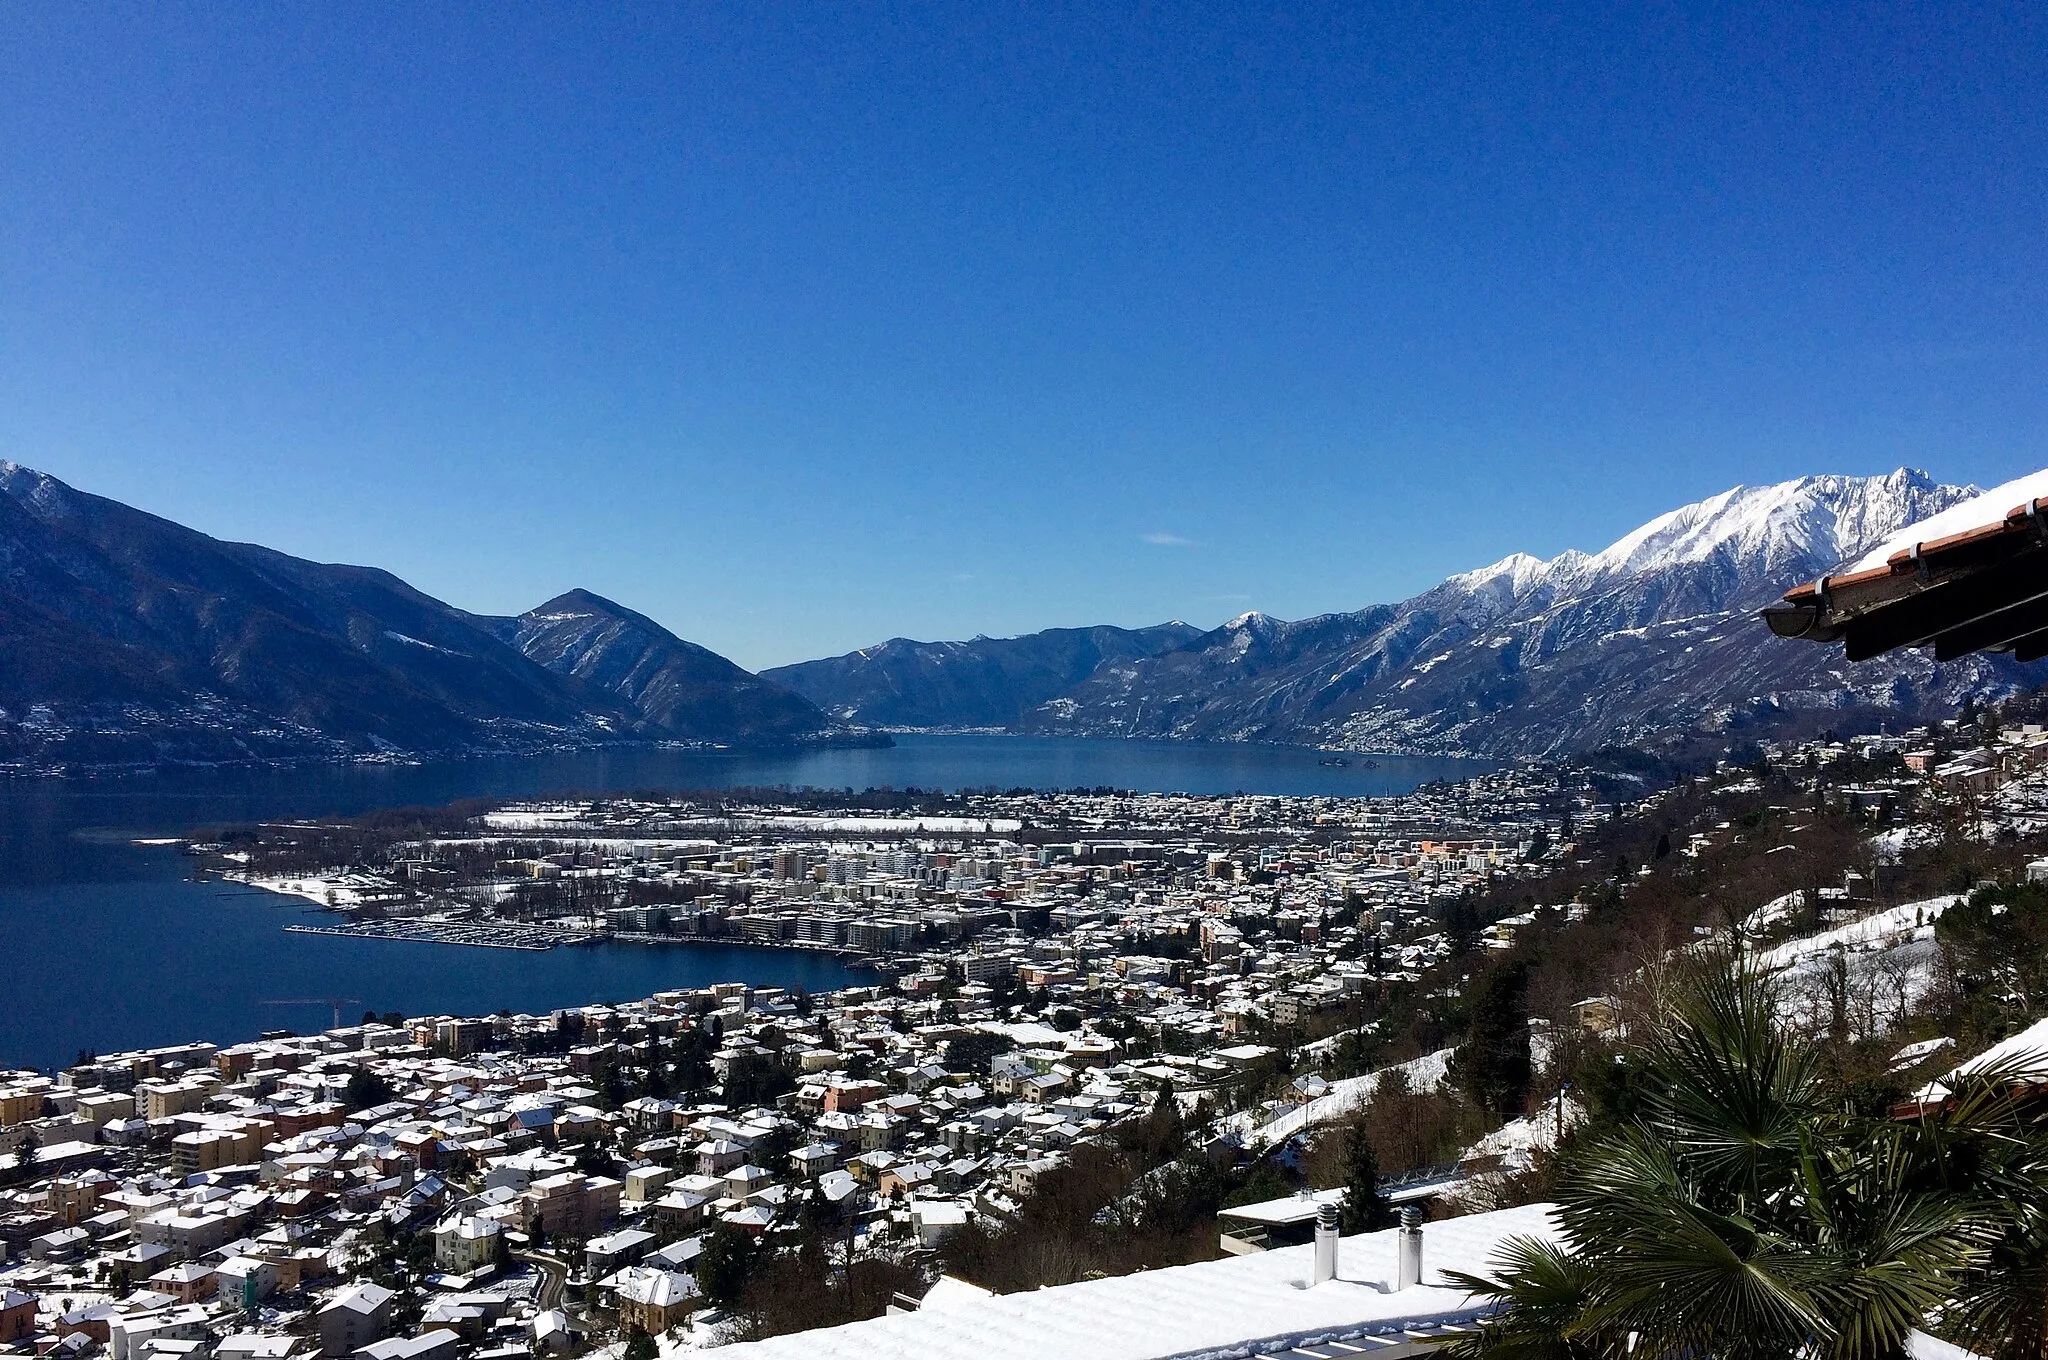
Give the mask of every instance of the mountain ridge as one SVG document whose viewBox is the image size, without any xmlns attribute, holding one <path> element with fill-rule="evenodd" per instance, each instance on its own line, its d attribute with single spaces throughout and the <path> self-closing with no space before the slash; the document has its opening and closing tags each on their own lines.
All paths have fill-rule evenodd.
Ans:
<svg viewBox="0 0 2048 1360">
<path fill-rule="evenodd" d="M 753 737 L 795 738 L 825 726 L 819 709 L 796 693 L 754 675 L 711 650 L 679 638 L 644 615 L 577 587 L 517 617 L 512 639 L 525 657 L 625 703 L 670 736 L 711 741 L 739 730 Z"/>
<path fill-rule="evenodd" d="M 1976 494 L 1976 487 L 1939 485 L 1921 471 L 1903 468 L 1874 478 L 1826 474 L 1728 490 L 1655 517 L 1595 553 L 1572 548 L 1547 559 L 1519 552 L 1447 579 L 1406 600 L 1288 621 L 1251 610 L 1214 629 L 1147 655 L 1106 658 L 1086 677 L 1005 725 L 1012 730 L 1058 735 L 1264 741 L 1422 754 L 1564 755 L 1600 746 L 1703 737 L 1727 744 L 1778 731 L 1916 720 L 2037 681 L 2036 672 L 1998 656 L 1941 664 L 1914 652 L 1851 668 L 1825 649 L 1782 646 L 1756 623 L 1752 611 L 1797 582 L 1818 577 L 1896 530 Z M 806 692 L 830 712 L 841 699 L 819 674 Z M 897 725 L 923 726 L 907 711 Z"/>
<path fill-rule="evenodd" d="M 518 644 L 518 621 L 473 614 L 438 601 L 381 568 L 310 562 L 260 546 L 217 539 L 6 460 L 0 463 L 0 762 L 33 767 L 182 760 L 211 762 L 408 752 L 465 752 L 650 740 L 780 743 L 827 726 L 809 705 L 717 658 L 700 698 L 724 705 L 707 721 L 679 702 L 650 714 L 630 694 L 528 655 Z M 692 647 L 637 614 L 643 645 L 673 659 Z"/>
<path fill-rule="evenodd" d="M 1195 626 L 1176 621 L 1130 630 L 1109 625 L 1049 629 L 1009 638 L 976 637 L 963 642 L 925 642 L 899 637 L 840 656 L 772 668 L 761 674 L 801 694 L 837 720 L 885 727 L 982 728 L 1011 726 L 1033 707 L 1057 696 L 1113 659 L 1153 654 L 1202 635 Z"/>
<path fill-rule="evenodd" d="M 1765 735 L 1919 721 L 2038 682 L 2044 671 L 1990 655 L 1943 663 L 1910 651 L 1851 667 L 1834 651 L 1774 640 L 1753 618 L 1758 606 L 1974 493 L 1907 468 L 1877 477 L 1818 476 L 1732 489 L 1655 517 L 1597 552 L 1513 553 L 1400 601 L 1288 621 L 1251 610 L 1207 632 L 1178 621 L 1134 630 L 1103 625 L 949 643 L 903 639 L 754 675 L 626 607 L 579 587 L 513 618 L 473 614 L 435 599 L 381 568 L 309 562 L 259 545 L 221 541 L 10 462 L 0 462 L 0 763 L 14 767 L 528 749 L 633 741 L 781 745 L 846 735 L 849 726 L 990 729 L 1066 735 L 1269 741 L 1355 749 L 1518 758 L 1707 738 L 1727 746 Z"/>
</svg>

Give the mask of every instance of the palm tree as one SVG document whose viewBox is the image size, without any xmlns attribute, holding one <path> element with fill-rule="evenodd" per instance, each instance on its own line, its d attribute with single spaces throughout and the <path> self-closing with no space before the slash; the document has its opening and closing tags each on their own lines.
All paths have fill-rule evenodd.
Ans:
<svg viewBox="0 0 2048 1360">
<path fill-rule="evenodd" d="M 2005 1328 L 2041 1315 L 2040 1276 L 2016 1285 L 1991 1267 L 2000 1252 L 2038 1264 L 2047 1215 L 2034 1177 L 2048 1162 L 2018 1151 L 2034 1147 L 1995 1081 L 1921 1123 L 1901 1123 L 1863 1112 L 1825 1080 L 1819 1049 L 1778 1025 L 1773 984 L 1736 962 L 1687 981 L 1638 1057 L 1647 1090 L 1643 1113 L 1568 1158 L 1557 1195 L 1566 1248 L 1543 1254 L 1525 1242 L 1503 1253 L 1500 1278 L 1463 1280 L 1505 1310 L 1463 1348 L 1468 1355 L 1719 1357 L 1723 1360 L 1808 1355 L 1829 1360 L 1884 1360 L 1905 1355 L 1911 1332 L 1936 1314 L 1962 1328 Z M 2002 1354 L 2040 1356 L 2039 1331 L 2032 1347 Z"/>
<path fill-rule="evenodd" d="M 1932 1129 L 1950 1163 L 1968 1177 L 1983 1205 L 1993 1239 L 1983 1260 L 1967 1276 L 1944 1317 L 1952 1334 L 1972 1348 L 2000 1360 L 2048 1360 L 2048 1115 L 2035 1097 L 2044 1076 L 2038 1065 L 2023 1060 L 1978 1070 L 1954 1086 Z"/>
</svg>

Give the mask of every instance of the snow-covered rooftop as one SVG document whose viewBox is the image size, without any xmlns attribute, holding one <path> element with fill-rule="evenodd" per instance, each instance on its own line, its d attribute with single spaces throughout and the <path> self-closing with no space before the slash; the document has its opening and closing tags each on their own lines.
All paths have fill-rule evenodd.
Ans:
<svg viewBox="0 0 2048 1360">
<path fill-rule="evenodd" d="M 1918 1100 L 1924 1104 L 1944 1099 L 1950 1092 L 1956 1079 L 1976 1073 L 1996 1071 L 2013 1076 L 2048 1082 L 2048 1020 L 2042 1020 L 2030 1027 L 1995 1044 L 1952 1069 L 1942 1080 L 1928 1084 L 1918 1093 Z"/>
<path fill-rule="evenodd" d="M 1297 1193 L 1266 1201 L 1222 1209 L 1217 1216 L 1239 1221 L 1272 1224 L 1291 1224 L 1304 1222 L 1315 1217 L 1321 1204 L 1342 1202 L 1345 1192 L 1342 1188 L 1315 1191 L 1306 1195 Z"/>
<path fill-rule="evenodd" d="M 1467 1320 L 1484 1313 L 1486 1305 L 1444 1279 L 1444 1269 L 1484 1275 L 1500 1242 L 1515 1234 L 1556 1241 L 1560 1234 L 1550 1205 L 1535 1205 L 1431 1223 L 1424 1230 L 1424 1283 L 1401 1291 L 1393 1288 L 1396 1231 L 1347 1236 L 1340 1244 L 1337 1279 L 1309 1287 L 1314 1247 L 1300 1246 L 1016 1294 L 956 1300 L 941 1310 L 908 1313 L 724 1348 L 718 1353 L 740 1360 L 794 1357 L 816 1360 L 1140 1360 L 1262 1352 L 1295 1345 Z"/>
<path fill-rule="evenodd" d="M 1844 575 L 1880 567 L 1895 553 L 1923 543 L 1999 522 L 2016 506 L 2048 495 L 2048 468 L 2011 480 L 1897 530 L 1843 570 Z"/>
</svg>

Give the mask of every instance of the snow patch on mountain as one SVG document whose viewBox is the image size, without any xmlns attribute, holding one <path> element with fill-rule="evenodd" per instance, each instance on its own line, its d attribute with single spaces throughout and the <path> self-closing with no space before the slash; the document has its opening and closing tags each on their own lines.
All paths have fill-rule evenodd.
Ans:
<svg viewBox="0 0 2048 1360">
<path fill-rule="evenodd" d="M 1554 563 L 1526 553 L 1518 552 L 1487 566 L 1449 577 L 1445 584 L 1456 589 L 1476 593 L 1491 587 L 1504 587 L 1511 597 L 1520 597 L 1533 582 L 1541 579 L 1553 569 Z"/>
</svg>

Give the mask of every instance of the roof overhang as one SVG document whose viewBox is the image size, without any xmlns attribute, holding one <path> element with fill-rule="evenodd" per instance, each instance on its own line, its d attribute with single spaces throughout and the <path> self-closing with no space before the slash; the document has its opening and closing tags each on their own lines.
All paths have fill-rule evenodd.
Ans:
<svg viewBox="0 0 2048 1360">
<path fill-rule="evenodd" d="M 1912 544 L 1892 554 L 1882 565 L 1798 586 L 1761 614 L 1776 635 L 1824 643 L 1843 642 L 1848 661 L 1862 661 L 1901 647 L 1932 646 L 1937 660 L 1948 660 L 1979 651 L 2011 652 L 2021 662 L 2048 656 L 2048 496 L 2015 506 L 2001 519 L 1941 538 Z"/>
</svg>

